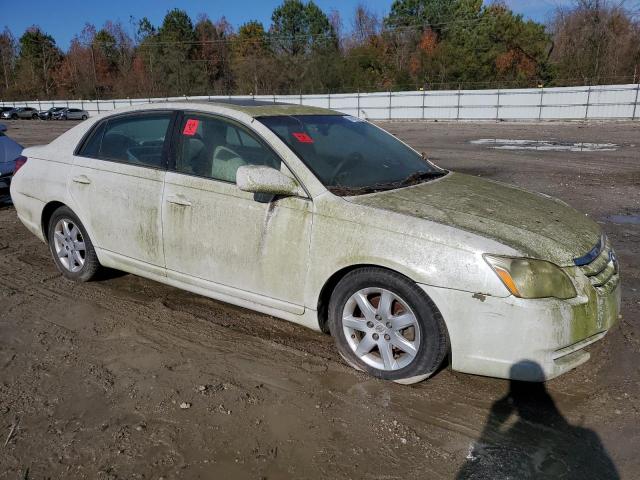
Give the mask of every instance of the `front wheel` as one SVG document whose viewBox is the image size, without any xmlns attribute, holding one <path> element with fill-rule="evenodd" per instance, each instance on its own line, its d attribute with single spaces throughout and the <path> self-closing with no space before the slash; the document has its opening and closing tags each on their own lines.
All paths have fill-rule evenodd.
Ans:
<svg viewBox="0 0 640 480">
<path fill-rule="evenodd" d="M 405 277 L 395 272 L 379 268 L 369 267 L 351 271 L 336 286 L 329 305 L 329 326 L 341 356 L 353 367 L 380 378 L 406 384 L 418 382 L 432 375 L 442 363 L 449 349 L 445 324 L 439 311 L 422 289 Z"/>
<path fill-rule="evenodd" d="M 85 119 L 86 121 L 88 117 L 87 116 L 87 115 L 82 115 L 82 117 L 81 117 L 84 122 Z"/>
<path fill-rule="evenodd" d="M 93 245 L 83 225 L 74 213 L 67 207 L 60 207 L 55 211 L 50 220 L 48 230 L 48 241 L 50 249 L 57 267 L 64 276 L 74 281 L 85 282 L 94 278 L 100 268 L 99 262 Z"/>
</svg>

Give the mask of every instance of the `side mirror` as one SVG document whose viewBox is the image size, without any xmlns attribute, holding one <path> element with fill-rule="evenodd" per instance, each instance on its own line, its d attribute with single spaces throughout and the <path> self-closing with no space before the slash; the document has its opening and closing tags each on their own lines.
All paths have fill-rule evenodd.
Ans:
<svg viewBox="0 0 640 480">
<path fill-rule="evenodd" d="M 7 131 L 7 126 L 4 124 L 0 124 L 0 133 L 3 133 Z"/>
<path fill-rule="evenodd" d="M 301 187 L 296 180 L 285 175 L 278 170 L 270 167 L 253 165 L 249 165 L 239 167 L 236 173 L 236 183 L 239 189 L 243 191 L 260 194 L 287 195 L 303 195 Z"/>
</svg>

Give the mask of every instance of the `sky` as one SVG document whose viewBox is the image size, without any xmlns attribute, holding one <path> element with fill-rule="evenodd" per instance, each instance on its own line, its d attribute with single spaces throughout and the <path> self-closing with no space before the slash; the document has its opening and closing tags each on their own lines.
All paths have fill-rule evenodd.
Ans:
<svg viewBox="0 0 640 480">
<path fill-rule="evenodd" d="M 100 27 L 107 20 L 119 20 L 133 32 L 129 18 L 139 19 L 146 15 L 155 25 L 159 25 L 167 11 L 176 7 L 186 10 L 194 21 L 200 13 L 206 13 L 213 21 L 223 16 L 236 28 L 250 19 L 261 21 L 268 28 L 272 11 L 283 0 L 86 0 L 0 0 L 0 29 L 7 25 L 17 38 L 31 25 L 38 25 L 43 30 L 53 36 L 60 47 L 66 49 L 74 35 L 79 33 L 87 22 Z M 358 3 L 363 3 L 382 18 L 388 11 L 393 0 L 314 0 L 327 13 L 333 10 L 339 11 L 346 31 L 350 28 L 353 11 Z M 507 4 L 516 12 L 539 21 L 546 21 L 557 7 L 571 3 L 571 0 L 507 0 Z"/>
</svg>

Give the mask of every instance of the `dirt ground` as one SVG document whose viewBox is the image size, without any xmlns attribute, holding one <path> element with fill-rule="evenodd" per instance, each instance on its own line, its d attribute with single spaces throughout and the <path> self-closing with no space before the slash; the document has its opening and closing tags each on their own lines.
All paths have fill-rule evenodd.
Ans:
<svg viewBox="0 0 640 480">
<path fill-rule="evenodd" d="M 591 348 L 592 358 L 586 365 L 545 384 L 521 384 L 441 370 L 434 378 L 409 388 L 372 379 L 343 365 L 329 336 L 130 275 L 118 275 L 88 284 L 75 285 L 59 276 L 47 249 L 20 224 L 11 206 L 0 207 L 0 479 L 171 479 L 175 478 L 320 479 L 480 479 L 507 478 L 566 479 L 640 478 L 640 224 L 631 223 L 640 212 L 640 124 L 409 123 L 395 122 L 382 125 L 427 154 L 442 167 L 512 183 L 556 196 L 593 216 L 610 236 L 620 258 L 623 280 L 623 318 L 606 338 Z M 615 151 L 579 152 L 543 150 L 498 150 L 469 142 L 486 138 L 615 143 Z M 8 134 L 27 146 L 50 141 L 74 123 L 68 122 L 10 121 Z"/>
</svg>

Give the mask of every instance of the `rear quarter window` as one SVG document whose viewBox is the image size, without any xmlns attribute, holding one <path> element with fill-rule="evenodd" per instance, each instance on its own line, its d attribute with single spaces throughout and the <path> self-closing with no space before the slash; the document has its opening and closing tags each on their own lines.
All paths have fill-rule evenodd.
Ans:
<svg viewBox="0 0 640 480">
<path fill-rule="evenodd" d="M 78 153 L 81 156 L 97 158 L 99 154 L 102 139 L 107 121 L 103 121 L 90 133 L 89 137 L 85 140 Z"/>
</svg>

